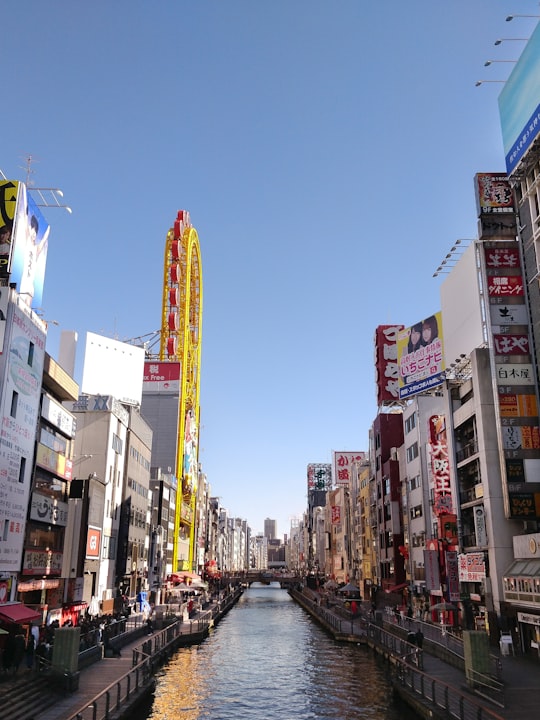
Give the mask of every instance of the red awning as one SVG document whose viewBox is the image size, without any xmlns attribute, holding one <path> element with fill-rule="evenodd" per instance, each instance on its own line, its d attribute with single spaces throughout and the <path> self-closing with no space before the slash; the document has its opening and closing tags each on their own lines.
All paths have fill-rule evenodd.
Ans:
<svg viewBox="0 0 540 720">
<path fill-rule="evenodd" d="M 399 591 L 408 586 L 409 582 L 405 582 L 386 589 L 385 590 L 386 593 L 391 593 Z"/>
<path fill-rule="evenodd" d="M 21 603 L 13 603 L 11 604 L 0 605 L 0 620 L 1 620 L 13 623 L 28 623 L 42 619 L 41 613 L 37 612 L 31 608 Z"/>
</svg>

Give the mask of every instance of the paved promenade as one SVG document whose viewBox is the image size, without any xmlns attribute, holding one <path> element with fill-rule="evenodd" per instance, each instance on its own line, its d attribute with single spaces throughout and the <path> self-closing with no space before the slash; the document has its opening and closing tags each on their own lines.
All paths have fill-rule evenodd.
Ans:
<svg viewBox="0 0 540 720">
<path fill-rule="evenodd" d="M 506 656 L 501 658 L 502 668 L 502 679 L 504 686 L 505 707 L 501 708 L 472 692 L 468 688 L 464 672 L 434 656 L 424 652 L 424 672 L 459 690 L 468 694 L 478 703 L 505 720 L 538 720 L 540 716 L 540 665 L 528 659 L 520 657 Z"/>
<path fill-rule="evenodd" d="M 80 710 L 87 706 L 90 702 L 110 685 L 114 684 L 132 668 L 132 651 L 147 639 L 140 637 L 121 648 L 121 657 L 105 658 L 80 671 L 79 684 L 78 690 L 73 693 L 60 698 L 55 705 L 34 716 L 34 720 L 67 720 L 72 717 Z"/>
</svg>

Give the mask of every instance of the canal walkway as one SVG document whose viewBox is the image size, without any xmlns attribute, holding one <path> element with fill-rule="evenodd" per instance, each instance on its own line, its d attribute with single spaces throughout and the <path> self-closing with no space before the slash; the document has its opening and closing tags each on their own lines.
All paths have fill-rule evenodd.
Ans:
<svg viewBox="0 0 540 720">
<path fill-rule="evenodd" d="M 454 717 L 463 720 L 535 720 L 539 717 L 540 661 L 512 654 L 504 655 L 492 649 L 493 684 L 491 688 L 480 683 L 477 693 L 470 687 L 465 673 L 462 642 L 460 655 L 460 639 L 445 633 L 436 625 L 406 620 L 403 626 L 394 622 L 393 614 L 381 613 L 379 623 L 371 622 L 368 614 L 359 613 L 355 618 L 338 603 L 325 606 L 316 592 L 306 588 L 301 592 L 292 590 L 290 594 L 338 640 L 367 644 L 388 660 L 394 689 L 426 717 Z M 410 633 L 415 633 L 420 629 L 423 635 L 422 651 L 407 641 Z"/>
</svg>

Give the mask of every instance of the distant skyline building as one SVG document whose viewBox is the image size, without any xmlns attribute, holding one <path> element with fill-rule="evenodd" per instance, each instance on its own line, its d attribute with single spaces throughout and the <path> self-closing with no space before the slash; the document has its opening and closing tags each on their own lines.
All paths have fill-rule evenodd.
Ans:
<svg viewBox="0 0 540 720">
<path fill-rule="evenodd" d="M 266 518 L 264 522 L 264 537 L 271 540 L 276 539 L 277 535 L 277 521 L 272 519 Z"/>
</svg>

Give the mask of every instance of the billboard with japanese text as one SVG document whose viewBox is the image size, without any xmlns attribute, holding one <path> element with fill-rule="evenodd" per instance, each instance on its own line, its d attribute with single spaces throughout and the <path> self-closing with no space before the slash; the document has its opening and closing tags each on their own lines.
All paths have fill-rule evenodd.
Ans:
<svg viewBox="0 0 540 720">
<path fill-rule="evenodd" d="M 405 328 L 398 333 L 397 347 L 399 374 L 399 397 L 403 399 L 426 391 L 443 383 L 445 376 L 444 354 L 442 328 L 442 314 L 438 312 L 409 327 Z"/>
<path fill-rule="evenodd" d="M 332 485 L 332 468 L 331 464 L 311 463 L 307 467 L 307 478 L 308 490 L 322 490 L 322 491 L 331 489 Z"/>
<path fill-rule="evenodd" d="M 177 361 L 164 361 L 159 360 L 155 361 L 148 361 L 144 362 L 143 392 L 149 392 L 178 393 L 180 389 L 181 363 Z"/>
<path fill-rule="evenodd" d="M 507 517 L 536 518 L 538 510 L 534 498 L 535 487 L 540 461 L 540 424 L 536 388 L 536 375 L 532 362 L 533 357 L 526 299 L 526 281 L 523 272 L 519 244 L 514 240 L 490 240 L 483 241 L 479 255 L 488 302 L 487 324 L 488 338 L 495 367 L 494 385 L 498 402 L 495 407 L 499 422 L 499 440 L 503 455 L 501 466 L 503 497 Z M 486 539 L 484 518 L 480 514 L 474 518 L 477 538 Z M 529 486 L 524 494 L 521 486 L 524 482 Z"/>
<path fill-rule="evenodd" d="M 333 480 L 335 486 L 340 486 L 349 487 L 351 483 L 353 466 L 355 462 L 362 463 L 366 460 L 366 453 L 358 451 L 357 452 L 345 451 L 333 451 Z"/>
<path fill-rule="evenodd" d="M 45 325 L 36 316 L 32 318 L 25 302 L 11 305 L 12 317 L 6 333 L 6 350 L 3 360 L 6 364 L 0 389 L 1 442 L 0 451 L 0 572 L 17 572 L 21 566 L 23 555 L 23 546 L 30 490 L 37 424 L 41 394 L 45 348 Z"/>
<path fill-rule="evenodd" d="M 540 23 L 531 36 L 503 87 L 498 99 L 500 119 L 507 173 L 511 175 L 516 169 L 520 161 L 529 149 L 537 137 L 540 129 Z"/>
<path fill-rule="evenodd" d="M 485 554 L 482 552 L 476 552 L 474 553 L 469 553 L 459 554 L 458 558 L 459 568 L 459 580 L 462 582 L 480 582 L 486 577 Z"/>
<path fill-rule="evenodd" d="M 381 325 L 376 328 L 375 335 L 375 369 L 377 397 L 377 402 L 378 406 L 390 404 L 394 403 L 399 400 L 399 376 L 397 358 L 397 340 L 399 331 L 403 330 L 403 325 Z"/>
<path fill-rule="evenodd" d="M 507 175 L 499 173 L 477 173 L 474 179 L 478 220 L 478 234 L 480 239 L 484 240 L 505 238 L 514 240 L 518 232 L 517 227 L 517 215 L 515 207 L 513 190 Z"/>
<path fill-rule="evenodd" d="M 428 445 L 428 453 L 431 463 L 433 499 L 433 513 L 438 516 L 452 514 L 454 505 L 451 488 L 451 475 L 450 458 L 448 450 L 446 420 L 445 415 L 434 415 L 429 418 L 428 431 L 429 440 Z"/>
<path fill-rule="evenodd" d="M 497 173 L 477 173 L 475 176 L 475 191 L 478 216 L 485 215 L 491 215 L 512 214 L 515 212 L 513 191 L 508 178 L 505 174 Z"/>
</svg>

